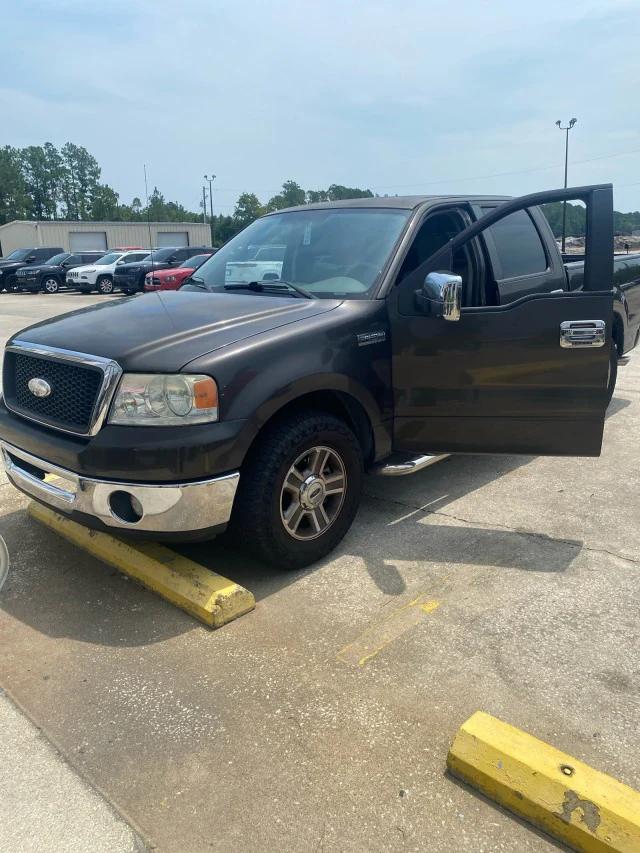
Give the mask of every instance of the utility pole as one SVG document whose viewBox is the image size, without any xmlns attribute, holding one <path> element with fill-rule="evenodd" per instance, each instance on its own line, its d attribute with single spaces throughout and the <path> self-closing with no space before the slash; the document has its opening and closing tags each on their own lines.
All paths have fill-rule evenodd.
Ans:
<svg viewBox="0 0 640 853">
<path fill-rule="evenodd" d="M 577 122 L 577 118 L 571 118 L 567 126 L 563 127 L 560 120 L 556 121 L 556 126 L 565 132 L 565 158 L 564 181 L 564 188 L 567 189 L 568 162 L 569 131 L 574 127 Z M 563 203 L 562 234 L 561 252 L 565 253 L 566 235 L 566 199 Z"/>
<path fill-rule="evenodd" d="M 202 197 L 203 219 L 203 224 L 206 224 L 206 189 L 204 185 L 202 187 Z"/>
<path fill-rule="evenodd" d="M 212 184 L 216 177 L 215 173 L 210 176 L 205 174 L 204 178 L 209 184 L 210 221 L 211 229 L 211 244 L 214 248 L 215 236 L 215 230 L 213 214 L 213 201 Z"/>
</svg>

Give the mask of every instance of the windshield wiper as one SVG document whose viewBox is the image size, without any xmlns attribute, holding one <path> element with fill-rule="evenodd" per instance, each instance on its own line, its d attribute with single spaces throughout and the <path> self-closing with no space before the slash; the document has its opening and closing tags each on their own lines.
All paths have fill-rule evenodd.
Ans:
<svg viewBox="0 0 640 853">
<path fill-rule="evenodd" d="M 204 279 L 197 277 L 191 276 L 185 279 L 179 289 L 183 289 L 187 285 L 201 290 L 208 291 L 207 287 L 205 285 Z"/>
<path fill-rule="evenodd" d="M 280 279 L 272 281 L 259 281 L 228 283 L 224 285 L 225 290 L 239 290 L 243 289 L 255 292 L 269 292 L 273 293 L 282 292 L 299 295 L 304 298 L 311 299 L 315 299 L 314 295 L 305 289 L 288 281 Z"/>
</svg>

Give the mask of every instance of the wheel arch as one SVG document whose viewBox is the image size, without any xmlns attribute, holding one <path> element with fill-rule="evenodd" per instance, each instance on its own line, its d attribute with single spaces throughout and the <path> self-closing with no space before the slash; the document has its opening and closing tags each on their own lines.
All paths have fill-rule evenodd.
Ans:
<svg viewBox="0 0 640 853">
<path fill-rule="evenodd" d="M 342 419 L 353 431 L 361 445 L 365 465 L 389 453 L 391 437 L 383 422 L 377 420 L 363 400 L 350 391 L 334 387 L 318 387 L 291 393 L 287 398 L 279 400 L 277 404 L 272 403 L 259 409 L 255 420 L 251 419 L 245 430 L 243 461 L 257 445 L 267 429 L 279 420 L 302 410 L 324 411 Z"/>
<path fill-rule="evenodd" d="M 612 337 L 617 349 L 619 357 L 620 355 L 621 357 L 625 349 L 625 323 L 619 311 L 614 310 L 613 316 Z"/>
</svg>

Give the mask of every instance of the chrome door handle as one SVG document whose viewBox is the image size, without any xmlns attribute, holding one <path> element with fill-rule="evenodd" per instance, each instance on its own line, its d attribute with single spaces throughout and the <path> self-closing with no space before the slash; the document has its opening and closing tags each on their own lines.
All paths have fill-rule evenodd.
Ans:
<svg viewBox="0 0 640 853">
<path fill-rule="evenodd" d="M 602 320 L 586 320 L 584 321 L 565 321 L 560 324 L 560 347 L 565 348 L 603 347 L 606 342 L 606 323 Z"/>
</svg>

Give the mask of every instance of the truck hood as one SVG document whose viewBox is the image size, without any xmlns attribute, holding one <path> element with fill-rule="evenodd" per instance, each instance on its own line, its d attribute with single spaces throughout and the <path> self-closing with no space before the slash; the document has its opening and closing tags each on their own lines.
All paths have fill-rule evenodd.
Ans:
<svg viewBox="0 0 640 853">
<path fill-rule="evenodd" d="M 28 327 L 13 337 L 20 340 L 114 359 L 128 372 L 175 372 L 191 361 L 217 349 L 294 322 L 299 322 L 332 310 L 340 304 L 340 300 L 316 300 L 255 294 L 179 292 L 165 291 L 123 299 L 83 309 Z"/>
</svg>

